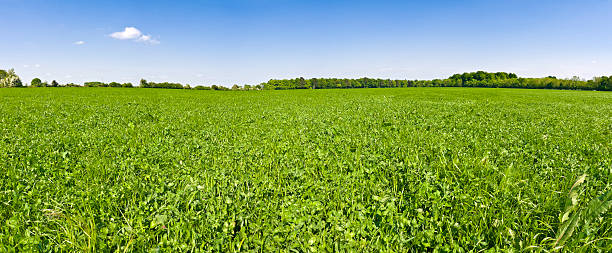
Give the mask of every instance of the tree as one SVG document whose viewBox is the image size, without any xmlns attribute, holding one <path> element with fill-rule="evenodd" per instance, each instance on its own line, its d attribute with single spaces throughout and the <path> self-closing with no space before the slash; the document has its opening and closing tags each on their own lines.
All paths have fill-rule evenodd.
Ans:
<svg viewBox="0 0 612 253">
<path fill-rule="evenodd" d="M 146 82 L 146 85 L 142 86 L 144 88 L 157 88 L 176 89 L 184 89 L 183 85 L 182 85 L 178 83 L 172 83 L 164 82 L 162 83 Z"/>
<path fill-rule="evenodd" d="M 109 83 L 109 86 L 112 87 L 122 87 L 122 85 L 120 83 L 116 82 L 113 82 Z"/>
<path fill-rule="evenodd" d="M 57 81 L 55 80 L 54 79 L 51 83 L 51 86 L 54 87 L 58 87 L 59 85 Z"/>
<path fill-rule="evenodd" d="M 311 79 L 312 87 L 312 89 L 317 89 L 318 81 L 316 78 L 312 78 L 314 79 Z"/>
<path fill-rule="evenodd" d="M 14 82 L 12 82 L 10 87 L 23 87 L 22 80 L 21 82 L 20 78 L 17 78 L 12 81 Z"/>
<path fill-rule="evenodd" d="M 603 76 L 599 78 L 597 78 L 597 89 L 600 90 L 612 90 L 612 76 L 609 77 Z"/>
<path fill-rule="evenodd" d="M 140 81 L 140 85 L 138 85 L 142 88 L 149 88 L 148 82 L 144 79 L 141 79 Z"/>
<path fill-rule="evenodd" d="M 86 87 L 108 87 L 108 84 L 106 84 L 102 82 L 97 82 L 97 81 L 95 82 L 85 82 L 84 85 Z"/>
<path fill-rule="evenodd" d="M 7 77 L 8 75 L 7 71 L 3 70 L 0 69 L 0 80 L 1 80 Z"/>
<path fill-rule="evenodd" d="M 30 84 L 30 85 L 34 87 L 42 87 L 42 83 L 41 79 L 37 78 L 33 78 Z"/>
<path fill-rule="evenodd" d="M 132 83 L 128 83 L 130 82 L 122 84 L 122 87 L 127 88 L 132 88 L 133 87 Z"/>
<path fill-rule="evenodd" d="M 231 89 L 235 91 L 240 90 L 240 87 L 236 84 L 234 84 Z"/>
<path fill-rule="evenodd" d="M 199 85 L 197 86 L 193 89 L 198 90 L 208 90 L 212 89 L 210 87 L 202 86 L 203 85 Z"/>
<path fill-rule="evenodd" d="M 5 77 L 0 80 L 0 87 L 22 87 L 23 85 L 20 79 L 15 73 L 14 69 L 11 69 L 6 72 Z"/>
</svg>

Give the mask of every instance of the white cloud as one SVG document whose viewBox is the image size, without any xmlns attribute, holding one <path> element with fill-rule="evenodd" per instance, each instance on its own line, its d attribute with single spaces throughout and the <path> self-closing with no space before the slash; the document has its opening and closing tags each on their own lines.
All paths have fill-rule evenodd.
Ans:
<svg viewBox="0 0 612 253">
<path fill-rule="evenodd" d="M 137 39 L 143 34 L 137 28 L 133 27 L 125 27 L 124 31 L 120 32 L 117 32 L 110 34 L 111 37 L 116 39 L 123 40 L 133 39 Z"/>
<path fill-rule="evenodd" d="M 39 64 L 35 64 L 34 67 L 38 68 L 42 65 Z"/>
<path fill-rule="evenodd" d="M 159 44 L 160 42 L 158 40 L 154 39 L 149 35 L 143 35 L 137 39 L 137 41 L 142 42 L 153 44 Z"/>
<path fill-rule="evenodd" d="M 28 64 L 24 64 L 23 66 L 24 68 L 28 68 L 30 66 Z"/>
<path fill-rule="evenodd" d="M 77 45 L 82 45 L 86 43 L 83 41 L 77 41 L 72 44 Z"/>
<path fill-rule="evenodd" d="M 151 36 L 149 35 L 143 35 L 137 39 L 139 40 L 137 41 L 147 41 L 151 40 Z"/>
<path fill-rule="evenodd" d="M 138 42 L 142 42 L 150 44 L 160 44 L 160 41 L 153 39 L 151 35 L 145 35 L 138 29 L 134 27 L 125 27 L 123 31 L 110 34 L 110 37 L 121 40 L 133 40 Z"/>
</svg>

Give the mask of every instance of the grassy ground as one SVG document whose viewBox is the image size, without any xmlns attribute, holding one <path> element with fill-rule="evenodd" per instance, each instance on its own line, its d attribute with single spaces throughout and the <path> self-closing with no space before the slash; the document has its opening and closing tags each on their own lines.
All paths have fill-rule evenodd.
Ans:
<svg viewBox="0 0 612 253">
<path fill-rule="evenodd" d="M 185 251 L 202 249 L 206 251 L 344 251 L 432 251 L 479 251 L 485 249 L 515 249 L 550 250 L 564 246 L 563 250 L 611 251 L 612 217 L 609 211 L 612 163 L 612 92 L 459 88 L 430 88 L 229 92 L 182 90 L 91 88 L 34 88 L 30 89 L 0 89 L 0 250 L 73 251 Z"/>
</svg>

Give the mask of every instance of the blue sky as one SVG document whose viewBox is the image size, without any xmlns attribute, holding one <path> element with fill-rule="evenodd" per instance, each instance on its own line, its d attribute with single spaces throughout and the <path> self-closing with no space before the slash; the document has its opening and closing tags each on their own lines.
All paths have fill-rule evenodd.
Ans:
<svg viewBox="0 0 612 253">
<path fill-rule="evenodd" d="M 146 1 L 0 0 L 0 22 L 2 29 L 0 69 L 14 68 L 26 83 L 35 77 L 50 81 L 54 79 L 61 82 L 112 81 L 137 83 L 140 78 L 158 82 L 172 81 L 197 85 L 255 84 L 274 78 L 316 77 L 418 79 L 445 78 L 454 73 L 479 70 L 515 72 L 521 76 L 591 77 L 612 74 L 612 0 L 554 1 L 506 1 L 339 1 L 243 0 L 208 1 Z"/>
</svg>

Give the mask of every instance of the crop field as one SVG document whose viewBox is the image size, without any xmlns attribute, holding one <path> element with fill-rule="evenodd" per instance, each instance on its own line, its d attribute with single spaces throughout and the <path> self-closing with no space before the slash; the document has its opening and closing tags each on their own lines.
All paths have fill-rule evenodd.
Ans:
<svg viewBox="0 0 612 253">
<path fill-rule="evenodd" d="M 465 88 L 414 88 L 265 91 L 218 91 L 106 88 L 17 88 L 0 90 L 0 252 L 44 251 L 146 252 L 249 251 L 255 252 L 408 251 L 476 252 L 486 250 L 579 251 L 610 252 L 612 248 L 612 216 L 609 209 L 612 204 L 612 92 Z"/>
</svg>

